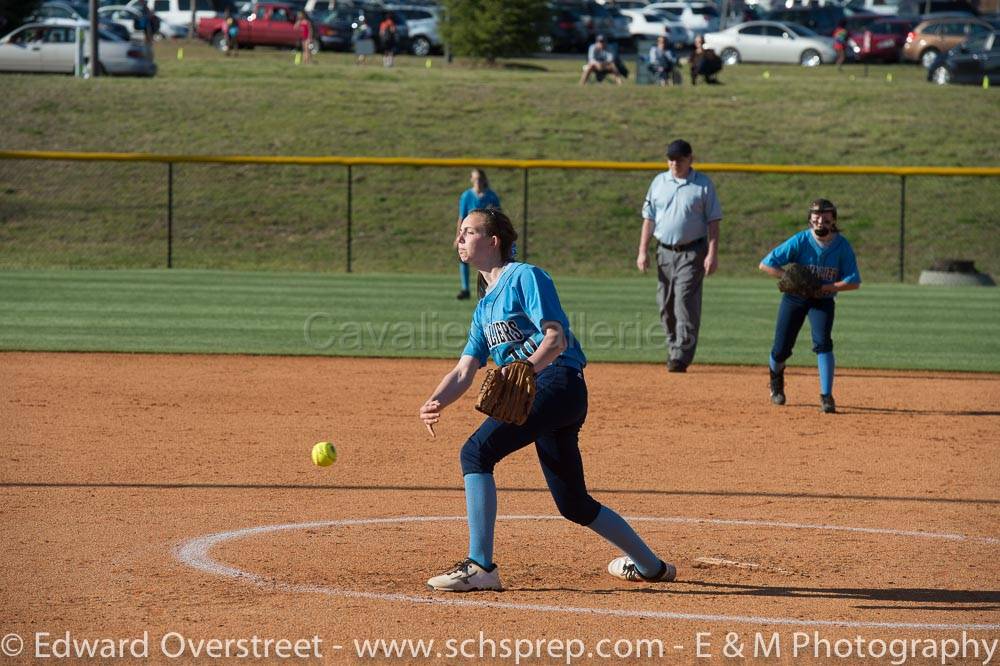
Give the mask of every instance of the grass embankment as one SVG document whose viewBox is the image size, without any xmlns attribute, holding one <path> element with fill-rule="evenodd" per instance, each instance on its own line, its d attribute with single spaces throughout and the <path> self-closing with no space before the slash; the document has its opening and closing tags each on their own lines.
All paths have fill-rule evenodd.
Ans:
<svg viewBox="0 0 1000 666">
<path fill-rule="evenodd" d="M 0 271 L 0 350 L 228 353 L 457 358 L 464 344 L 472 305 L 454 300 L 455 279 L 426 275 L 355 275 L 196 271 L 77 271 Z M 838 366 L 941 370 L 1000 371 L 1000 293 L 990 289 L 930 288 L 909 285 L 866 285 L 861 290 L 840 296 L 834 333 Z M 655 302 L 655 278 L 600 279 L 565 277 L 556 280 L 574 332 L 591 361 L 664 362 L 665 355 Z M 772 281 L 711 277 L 706 283 L 704 318 L 697 362 L 764 365 L 770 345 L 779 295 Z M 802 331 L 791 365 L 814 365 L 807 324 Z"/>
<path fill-rule="evenodd" d="M 108 79 L 85 81 L 53 76 L 1 76 L 7 99 L 2 148 L 209 154 L 487 157 L 659 161 L 666 141 L 681 135 L 691 140 L 701 161 L 782 164 L 995 165 L 1000 136 L 996 90 L 926 84 L 921 68 L 905 65 L 850 68 L 742 65 L 724 70 L 721 87 L 578 86 L 579 60 L 523 61 L 492 69 L 403 57 L 395 69 L 354 65 L 350 54 L 320 54 L 318 66 L 294 66 L 292 52 L 257 48 L 228 59 L 201 44 L 184 45 L 185 59 L 176 59 L 177 44 L 157 46 L 160 74 L 152 80 Z M 178 166 L 175 171 L 175 267 L 340 271 L 345 267 L 346 176 L 344 168 Z M 155 268 L 165 265 L 166 167 L 162 165 L 0 161 L 0 268 L 73 267 Z M 836 201 L 867 281 L 896 280 L 898 266 L 900 182 L 892 177 L 799 177 L 715 174 L 725 210 L 721 270 L 725 276 L 750 276 L 762 254 L 802 225 L 806 201 L 821 194 Z M 528 257 L 558 274 L 625 276 L 632 272 L 642 198 L 652 174 L 543 171 L 530 174 Z M 449 248 L 459 192 L 468 185 L 466 169 L 355 168 L 353 211 L 355 271 L 453 272 L 455 260 Z M 981 269 L 1000 274 L 999 179 L 910 178 L 907 182 L 906 277 L 910 282 L 937 257 L 973 258 Z M 523 206 L 521 172 L 490 172 L 494 187 L 520 226 Z"/>
</svg>

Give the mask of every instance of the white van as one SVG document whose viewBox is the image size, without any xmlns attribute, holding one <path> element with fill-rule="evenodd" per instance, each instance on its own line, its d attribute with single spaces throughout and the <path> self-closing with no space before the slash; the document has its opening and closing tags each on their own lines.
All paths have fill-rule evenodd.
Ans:
<svg viewBox="0 0 1000 666">
<path fill-rule="evenodd" d="M 191 20 L 192 0 L 150 0 L 149 5 L 153 12 L 163 21 L 173 26 L 184 27 L 190 26 Z M 202 18 L 214 17 L 218 14 L 214 9 L 211 0 L 195 0 L 196 22 Z M 132 7 L 139 5 L 142 0 L 131 0 L 127 6 Z"/>
</svg>

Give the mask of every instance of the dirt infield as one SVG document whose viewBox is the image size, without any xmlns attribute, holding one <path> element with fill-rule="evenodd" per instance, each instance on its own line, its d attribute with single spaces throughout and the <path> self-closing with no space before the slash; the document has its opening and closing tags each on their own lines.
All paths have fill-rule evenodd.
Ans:
<svg viewBox="0 0 1000 666">
<path fill-rule="evenodd" d="M 496 554 L 505 592 L 446 596 L 425 591 L 423 580 L 465 556 L 466 541 L 458 448 L 479 420 L 470 395 L 447 411 L 432 442 L 416 418 L 416 410 L 451 363 L 435 361 L 206 356 L 47 354 L 0 353 L 0 461 L 4 580 L 0 634 L 17 633 L 25 642 L 23 655 L 34 654 L 37 632 L 76 639 L 136 639 L 148 632 L 148 657 L 160 662 L 180 650 L 187 661 L 202 639 L 320 639 L 319 653 L 331 661 L 356 661 L 355 642 L 367 639 L 436 639 L 434 651 L 447 657 L 460 648 L 490 654 L 490 639 L 503 658 L 503 639 L 544 641 L 541 662 L 566 662 L 554 640 L 580 640 L 594 657 L 637 649 L 637 640 L 661 641 L 672 660 L 695 661 L 700 631 L 703 651 L 723 659 L 727 631 L 744 641 L 743 657 L 752 657 L 755 637 L 777 631 L 785 661 L 800 633 L 816 641 L 863 637 L 848 657 L 896 639 L 928 641 L 1000 639 L 1000 375 L 843 371 L 836 380 L 840 415 L 820 415 L 815 371 L 789 370 L 787 407 L 769 405 L 766 372 L 759 369 L 694 366 L 686 375 L 671 375 L 655 366 L 600 364 L 587 368 L 591 412 L 581 440 L 591 491 L 600 501 L 637 520 L 636 526 L 656 550 L 677 564 L 679 581 L 670 585 L 628 585 L 603 573 L 615 550 L 589 531 L 558 519 L 531 449 L 517 453 L 496 470 L 500 499 Z M 315 468 L 308 457 L 313 441 L 335 441 L 341 458 L 332 468 Z M 815 657 L 811 643 L 798 656 Z"/>
</svg>

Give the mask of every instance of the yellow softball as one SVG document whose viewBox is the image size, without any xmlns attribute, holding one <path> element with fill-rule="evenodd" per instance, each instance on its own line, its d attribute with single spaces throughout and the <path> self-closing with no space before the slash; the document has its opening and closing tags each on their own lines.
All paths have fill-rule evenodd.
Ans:
<svg viewBox="0 0 1000 666">
<path fill-rule="evenodd" d="M 312 450 L 312 460 L 315 465 L 323 467 L 333 464 L 337 458 L 337 451 L 332 443 L 323 441 L 315 444 Z"/>
</svg>

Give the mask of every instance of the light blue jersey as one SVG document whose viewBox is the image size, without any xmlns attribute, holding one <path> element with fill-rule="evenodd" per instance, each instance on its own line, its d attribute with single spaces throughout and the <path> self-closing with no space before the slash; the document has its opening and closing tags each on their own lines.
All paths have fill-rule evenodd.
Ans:
<svg viewBox="0 0 1000 666">
<path fill-rule="evenodd" d="M 847 239 L 838 233 L 828 246 L 821 245 L 815 238 L 812 231 L 807 229 L 792 236 L 765 256 L 762 263 L 773 268 L 781 268 L 790 263 L 796 263 L 806 266 L 819 277 L 823 284 L 830 284 L 840 281 L 853 284 L 861 284 L 861 278 L 853 249 Z"/>
<path fill-rule="evenodd" d="M 544 337 L 542 322 L 554 322 L 562 326 L 569 346 L 554 363 L 583 369 L 587 362 L 578 341 L 571 333 L 568 319 L 561 305 L 552 279 L 544 270 L 530 264 L 511 262 L 504 269 L 497 280 L 478 304 L 474 312 L 468 340 L 462 355 L 474 356 L 483 367 L 490 356 L 498 366 L 528 358 L 538 347 Z"/>
<path fill-rule="evenodd" d="M 480 197 L 473 188 L 470 188 L 461 195 L 459 203 L 459 219 L 463 219 L 473 210 L 479 208 L 500 208 L 500 201 L 498 196 L 492 189 L 486 189 Z"/>
</svg>

